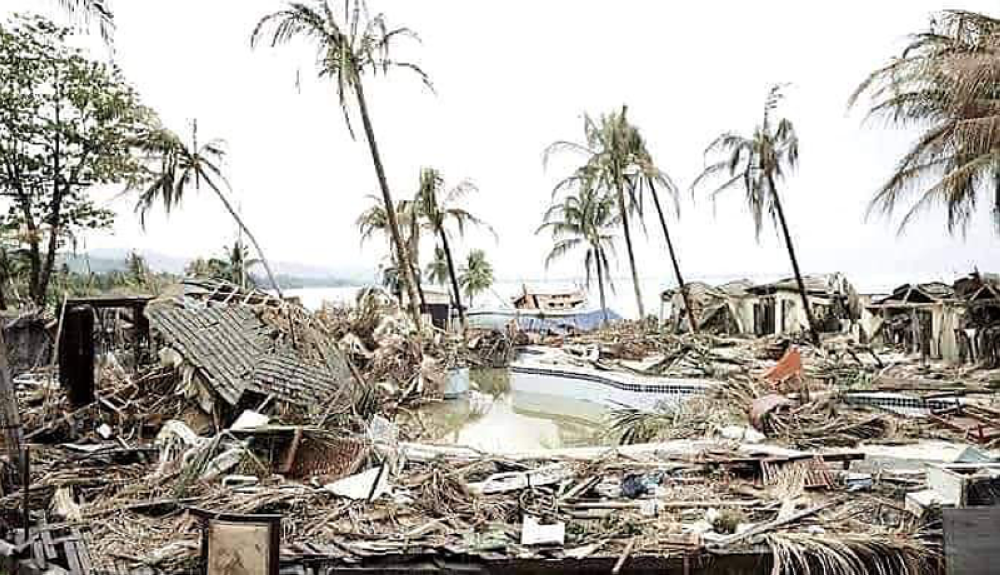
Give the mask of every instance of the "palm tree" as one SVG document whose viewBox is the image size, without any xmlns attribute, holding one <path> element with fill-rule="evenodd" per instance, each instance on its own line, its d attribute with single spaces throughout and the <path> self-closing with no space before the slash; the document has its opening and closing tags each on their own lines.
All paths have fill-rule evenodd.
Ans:
<svg viewBox="0 0 1000 575">
<path fill-rule="evenodd" d="M 706 148 L 706 156 L 716 154 L 722 159 L 708 165 L 692 185 L 692 190 L 701 183 L 721 174 L 725 179 L 721 185 L 712 192 L 713 200 L 721 193 L 733 188 L 742 189 L 754 222 L 756 239 L 759 240 L 765 217 L 769 215 L 782 231 L 809 326 L 810 335 L 816 345 L 820 344 L 819 335 L 810 305 L 777 187 L 777 182 L 797 166 L 799 151 L 799 143 L 792 122 L 783 118 L 775 124 L 770 116 L 783 97 L 780 84 L 771 88 L 765 101 L 763 121 L 749 138 L 730 132 L 723 133 Z"/>
<path fill-rule="evenodd" d="M 155 129 L 145 136 L 143 140 L 137 143 L 148 155 L 148 175 L 132 185 L 141 191 L 136 208 L 143 226 L 147 212 L 156 204 L 161 204 L 168 215 L 174 206 L 179 205 L 189 186 L 193 183 L 196 190 L 200 189 L 202 180 L 215 194 L 253 245 L 265 269 L 272 287 L 281 299 L 283 293 L 259 243 L 227 198 L 221 186 L 232 189 L 220 168 L 226 154 L 224 141 L 212 140 L 202 146 L 198 146 L 197 121 L 193 125 L 192 145 L 188 147 L 177 135 L 164 128 Z"/>
<path fill-rule="evenodd" d="M 434 252 L 434 258 L 428 265 L 426 269 L 426 275 L 429 281 L 438 285 L 445 286 L 449 280 L 449 275 L 447 257 L 444 250 L 440 247 L 436 246 Z"/>
<path fill-rule="evenodd" d="M 480 293 L 484 292 L 492 286 L 494 281 L 493 269 L 486 257 L 485 251 L 480 249 L 476 249 L 469 252 L 459 280 L 469 300 L 470 309 L 473 305 L 473 298 Z"/>
<path fill-rule="evenodd" d="M 657 187 L 676 197 L 676 188 L 668 176 L 656 166 L 638 129 L 627 121 L 627 107 L 623 106 L 621 111 L 603 115 L 596 122 L 588 115 L 584 116 L 584 143 L 557 141 L 546 149 L 544 156 L 546 165 L 552 154 L 559 152 L 571 152 L 583 155 L 585 162 L 555 187 L 554 195 L 566 186 L 583 185 L 614 194 L 625 239 L 639 316 L 645 318 L 645 313 L 633 248 L 630 215 L 642 216 L 642 196 L 644 191 L 651 193 L 655 202 L 677 280 L 685 297 L 687 292 L 659 200 Z"/>
<path fill-rule="evenodd" d="M 426 227 L 438 237 L 445 255 L 454 297 L 464 331 L 467 326 L 465 312 L 463 308 L 457 275 L 452 254 L 447 227 L 453 222 L 460 236 L 464 235 L 465 227 L 469 224 L 485 227 L 492 232 L 492 228 L 466 210 L 456 205 L 458 201 L 468 194 L 477 191 L 476 186 L 468 181 L 464 181 L 445 192 L 445 183 L 442 174 L 434 168 L 422 168 L 419 185 L 414 201 L 416 213 Z"/>
<path fill-rule="evenodd" d="M 396 210 L 399 221 L 406 232 L 403 238 L 403 243 L 407 246 L 408 260 L 413 277 L 417 279 L 417 289 L 421 308 L 426 310 L 426 301 L 420 280 L 421 276 L 419 269 L 420 222 L 414 209 L 415 203 L 406 199 L 397 202 Z M 368 197 L 373 203 L 361 213 L 356 221 L 362 244 L 377 234 L 384 234 L 389 243 L 390 254 L 393 252 L 392 247 L 391 234 L 388 229 L 388 216 L 381 199 L 369 193 Z M 394 260 L 393 267 L 399 266 Z"/>
<path fill-rule="evenodd" d="M 620 224 L 620 217 L 612 195 L 602 193 L 585 181 L 575 187 L 576 193 L 565 197 L 563 201 L 553 204 L 545 213 L 543 223 L 535 233 L 551 230 L 554 244 L 545 261 L 546 269 L 554 262 L 579 248 L 585 248 L 584 263 L 587 288 L 591 286 L 593 274 L 591 270 L 596 270 L 603 320 L 606 324 L 608 317 L 605 289 L 605 283 L 611 284 L 609 254 L 614 255 L 614 237 L 612 228 Z"/>
<path fill-rule="evenodd" d="M 311 42 L 317 49 L 317 69 L 320 78 L 332 78 L 336 82 L 339 103 L 352 138 L 354 134 L 349 115 L 349 98 L 353 92 L 356 99 L 380 187 L 397 262 L 406 262 L 406 250 L 402 240 L 394 203 L 387 181 L 365 97 L 362 78 L 364 74 L 386 74 L 390 68 L 404 68 L 416 73 L 427 87 L 431 87 L 428 77 L 418 65 L 390 58 L 390 48 L 396 38 L 406 37 L 417 38 L 409 28 L 389 28 L 382 13 L 371 17 L 363 0 L 344 0 L 343 19 L 336 13 L 329 0 L 312 0 L 308 2 L 289 2 L 286 8 L 263 17 L 258 23 L 251 36 L 251 45 L 256 46 L 264 37 L 269 37 L 272 47 L 300 38 Z M 417 307 L 417 293 L 411 265 L 402 265 L 402 279 L 409 298 L 409 307 L 415 325 L 420 326 L 420 314 Z"/>
<path fill-rule="evenodd" d="M 920 212 L 939 204 L 946 209 L 949 234 L 966 229 L 982 194 L 991 208 L 996 233 L 1000 233 L 1000 145 L 1000 90 L 1000 20 L 972 12 L 950 10 L 935 15 L 928 31 L 913 35 L 901 55 L 870 74 L 851 97 L 850 105 L 854 106 L 864 94 L 871 99 L 867 119 L 879 119 L 902 128 L 921 127 L 925 130 L 896 166 L 892 175 L 877 191 L 869 207 L 869 215 L 875 210 L 889 216 L 910 196 L 917 196 L 899 223 L 900 233 Z"/>
</svg>

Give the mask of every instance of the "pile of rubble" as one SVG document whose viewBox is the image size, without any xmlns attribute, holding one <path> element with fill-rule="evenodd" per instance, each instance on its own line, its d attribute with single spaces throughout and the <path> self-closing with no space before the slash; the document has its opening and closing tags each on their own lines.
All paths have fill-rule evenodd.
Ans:
<svg viewBox="0 0 1000 575">
<path fill-rule="evenodd" d="M 867 465 L 865 447 L 935 433 L 990 443 L 1000 437 L 982 426 L 992 418 L 988 404 L 959 401 L 959 413 L 940 409 L 942 386 L 954 397 L 970 373 L 936 368 L 843 341 L 831 341 L 821 350 L 790 339 L 668 335 L 647 323 L 620 323 L 592 333 L 541 339 L 600 369 L 676 378 L 711 378 L 722 382 L 709 393 L 658 413 L 619 412 L 612 430 L 625 445 L 505 454 L 406 442 L 393 416 L 410 405 L 440 397 L 448 371 L 456 367 L 505 364 L 522 333 L 474 332 L 463 338 L 427 326 L 419 333 L 392 300 L 375 291 L 363 293 L 352 308 L 326 307 L 315 314 L 260 293 L 224 292 L 211 288 L 176 299 L 150 302 L 145 308 L 160 365 L 127 370 L 109 353 L 100 361 L 95 402 L 75 407 L 46 371 L 19 379 L 18 398 L 31 461 L 28 478 L 20 478 L 8 461 L 0 504 L 5 529 L 0 552 L 42 570 L 57 567 L 73 573 L 190 573 L 204 568 L 207 525 L 216 520 L 279 521 L 274 557 L 285 573 L 313 574 L 336 568 L 406 568 L 406 561 L 430 559 L 441 565 L 477 563 L 498 569 L 537 567 L 553 560 L 616 572 L 632 566 L 663 570 L 711 562 L 734 569 L 748 556 L 779 573 L 800 573 L 822 564 L 828 573 L 931 573 L 940 570 L 942 533 L 933 502 L 961 505 L 991 498 L 993 483 L 962 479 L 964 492 L 942 499 L 936 473 Z M 919 425 L 874 405 L 899 387 L 930 412 Z M 978 437 L 962 425 L 979 420 Z M 993 376 L 977 374 L 985 391 Z"/>
</svg>

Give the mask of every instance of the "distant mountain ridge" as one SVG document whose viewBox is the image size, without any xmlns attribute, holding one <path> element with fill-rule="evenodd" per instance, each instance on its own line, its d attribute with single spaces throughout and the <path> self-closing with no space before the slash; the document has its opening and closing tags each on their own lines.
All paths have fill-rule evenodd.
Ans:
<svg viewBox="0 0 1000 575">
<path fill-rule="evenodd" d="M 359 268 L 355 269 L 338 269 L 292 262 L 274 261 L 272 265 L 282 287 L 290 288 L 309 287 L 334 287 L 348 285 L 362 285 L 372 282 L 375 274 L 371 271 Z M 60 255 L 60 262 L 66 264 L 70 270 L 79 273 L 105 273 L 125 270 L 127 258 L 131 251 L 124 249 L 114 249 L 100 248 L 84 253 L 66 253 Z M 145 250 L 137 250 L 152 271 L 174 274 L 180 276 L 184 274 L 186 266 L 194 259 Z M 255 270 L 254 276 L 263 276 L 263 269 Z M 216 258 L 220 254 L 209 254 Z"/>
</svg>

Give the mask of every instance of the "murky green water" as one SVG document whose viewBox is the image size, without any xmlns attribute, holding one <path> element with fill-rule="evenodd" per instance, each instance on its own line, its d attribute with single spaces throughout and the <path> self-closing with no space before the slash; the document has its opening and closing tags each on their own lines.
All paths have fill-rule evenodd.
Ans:
<svg viewBox="0 0 1000 575">
<path fill-rule="evenodd" d="M 604 444 L 602 420 L 607 414 L 607 409 L 594 403 L 528 391 L 511 389 L 508 370 L 472 370 L 471 378 L 478 388 L 478 392 L 470 393 L 467 397 L 428 405 L 421 409 L 421 418 L 434 441 L 497 452 L 513 452 L 540 449 Z"/>
</svg>

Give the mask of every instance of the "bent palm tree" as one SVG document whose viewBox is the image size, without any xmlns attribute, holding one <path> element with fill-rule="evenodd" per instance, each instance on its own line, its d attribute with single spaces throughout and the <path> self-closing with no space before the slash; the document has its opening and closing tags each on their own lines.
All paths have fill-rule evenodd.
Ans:
<svg viewBox="0 0 1000 575">
<path fill-rule="evenodd" d="M 284 297 L 281 288 L 259 243 L 227 198 L 221 186 L 231 189 L 220 168 L 226 154 L 222 140 L 212 140 L 202 146 L 197 145 L 197 122 L 193 126 L 193 144 L 189 148 L 177 135 L 164 128 L 154 130 L 148 134 L 136 145 L 147 154 L 147 175 L 130 186 L 141 191 L 136 206 L 141 224 L 145 225 L 145 216 L 154 205 L 161 204 L 168 216 L 174 206 L 179 205 L 189 186 L 193 183 L 196 190 L 200 189 L 202 180 L 215 193 L 231 216 L 253 245 L 267 274 L 272 287 L 280 298 Z"/>
<path fill-rule="evenodd" d="M 263 17 L 256 26 L 251 37 L 251 46 L 255 46 L 267 36 L 272 47 L 299 39 L 310 41 L 317 49 L 317 69 L 320 78 L 332 78 L 336 83 L 339 103 L 352 138 L 354 134 L 349 115 L 349 99 L 352 94 L 356 99 L 380 188 L 397 262 L 407 262 L 406 249 L 402 240 L 394 202 L 388 185 L 364 93 L 362 77 L 367 74 L 387 73 L 390 68 L 404 68 L 416 73 L 429 88 L 429 78 L 418 65 L 390 58 L 390 48 L 396 38 L 417 36 L 407 28 L 389 29 L 382 13 L 370 18 L 364 0 L 344 0 L 343 19 L 336 13 L 328 0 L 313 0 L 309 2 L 289 2 L 286 8 Z M 409 309 L 416 326 L 420 325 L 416 288 L 411 265 L 402 265 L 401 277 L 409 299 Z"/>
<path fill-rule="evenodd" d="M 485 251 L 480 249 L 476 249 L 469 252 L 465 265 L 463 267 L 460 279 L 461 284 L 469 301 L 470 309 L 473 305 L 473 300 L 475 296 L 487 290 L 493 285 L 494 279 L 493 270 L 492 266 L 487 259 Z"/>
<path fill-rule="evenodd" d="M 544 156 L 546 165 L 552 154 L 559 152 L 571 152 L 584 155 L 585 162 L 555 187 L 554 195 L 567 185 L 581 185 L 612 193 L 617 201 L 617 208 L 625 239 L 639 316 L 645 316 L 631 233 L 630 215 L 634 213 L 642 218 L 642 195 L 647 190 L 653 195 L 677 281 L 686 300 L 687 291 L 659 200 L 657 187 L 676 197 L 676 188 L 668 176 L 656 166 L 638 129 L 627 121 L 627 107 L 623 106 L 620 111 L 601 116 L 597 122 L 585 114 L 584 121 L 585 139 L 583 143 L 564 141 L 555 142 L 546 149 Z"/>
<path fill-rule="evenodd" d="M 797 259 L 776 182 L 784 177 L 786 171 L 793 170 L 797 164 L 799 152 L 799 143 L 792 122 L 786 119 L 780 119 L 775 126 L 772 121 L 771 114 L 782 98 L 781 86 L 773 86 L 769 92 L 765 102 L 763 120 L 750 138 L 728 132 L 721 135 L 706 148 L 706 156 L 714 154 L 721 156 L 720 160 L 707 166 L 692 185 L 692 190 L 704 181 L 719 175 L 724 177 L 723 183 L 712 192 L 713 199 L 728 189 L 739 188 L 743 190 L 748 208 L 753 218 L 756 238 L 759 240 L 765 217 L 770 217 L 782 231 L 809 326 L 810 335 L 813 342 L 819 346 L 819 335 Z"/>
<path fill-rule="evenodd" d="M 554 244 L 545 261 L 546 268 L 578 248 L 585 248 L 584 263 L 587 287 L 591 287 L 593 275 L 592 270 L 596 270 L 603 320 L 607 324 L 608 316 L 605 288 L 605 282 L 610 283 L 610 254 L 614 254 L 614 237 L 611 229 L 620 223 L 614 200 L 610 195 L 601 193 L 585 183 L 576 187 L 576 194 L 565 197 L 563 201 L 553 204 L 545 213 L 543 223 L 536 232 L 551 231 Z"/>
<path fill-rule="evenodd" d="M 492 232 L 492 228 L 487 224 L 466 210 L 456 205 L 458 201 L 468 194 L 478 190 L 471 182 L 463 181 L 446 192 L 444 179 L 441 173 L 433 168 L 424 168 L 421 172 L 418 190 L 414 198 L 416 216 L 438 237 L 445 255 L 450 279 L 463 330 L 467 329 L 467 322 L 459 288 L 459 284 L 449 240 L 448 226 L 453 222 L 460 236 L 464 234 L 465 228 L 469 224 L 485 227 Z"/>
<path fill-rule="evenodd" d="M 854 106 L 864 94 L 871 100 L 867 119 L 877 118 L 900 127 L 922 126 L 926 129 L 896 166 L 892 175 L 877 191 L 869 207 L 869 215 L 875 210 L 889 216 L 910 196 L 916 195 L 916 199 L 905 213 L 899 227 L 900 233 L 921 212 L 938 204 L 946 209 L 949 234 L 966 229 L 980 197 L 984 195 L 991 206 L 995 232 L 1000 233 L 1000 93 L 1000 21 L 985 15 L 952 9 L 936 15 L 927 31 L 913 35 L 901 55 L 870 74 L 851 97 L 849 105 Z"/>
</svg>

